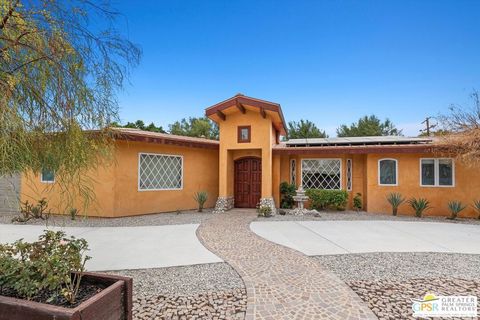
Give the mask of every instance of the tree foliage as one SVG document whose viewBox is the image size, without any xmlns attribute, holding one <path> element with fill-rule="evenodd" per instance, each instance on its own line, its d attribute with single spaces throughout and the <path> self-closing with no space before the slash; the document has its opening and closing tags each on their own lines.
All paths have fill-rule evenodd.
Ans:
<svg viewBox="0 0 480 320">
<path fill-rule="evenodd" d="M 341 125 L 337 130 L 337 137 L 347 137 L 370 136 L 381 136 L 402 135 L 402 130 L 397 129 L 395 125 L 388 119 L 382 122 L 379 118 L 374 115 L 366 116 L 361 118 L 355 123 L 353 123 L 349 126 L 345 125 Z"/>
<path fill-rule="evenodd" d="M 128 122 L 124 125 L 122 125 L 116 122 L 114 122 L 110 125 L 113 127 L 130 128 L 138 129 L 146 131 L 162 133 L 166 133 L 162 126 L 157 127 L 152 121 L 149 125 L 145 125 L 144 121 L 140 120 L 138 120 L 134 122 Z"/>
<path fill-rule="evenodd" d="M 298 122 L 294 121 L 290 121 L 288 124 L 288 139 L 312 138 L 325 138 L 329 136 L 324 131 L 319 129 L 312 121 L 302 119 Z"/>
<path fill-rule="evenodd" d="M 111 133 L 106 128 L 117 119 L 118 111 L 116 96 L 117 91 L 122 88 L 131 68 L 139 62 L 141 52 L 135 45 L 123 37 L 115 27 L 119 14 L 112 9 L 107 2 L 93 3 L 87 0 L 0 0 L 0 175 L 32 171 L 37 174 L 44 168 L 57 171 L 57 185 L 63 186 L 64 191 L 72 191 L 67 185 L 86 187 L 84 172 L 105 162 L 104 156 L 108 156 L 111 144 Z M 84 196 L 88 188 L 83 191 Z"/>
<path fill-rule="evenodd" d="M 169 126 L 169 133 L 179 135 L 194 137 L 198 137 L 218 140 L 219 136 L 219 130 L 217 124 L 208 118 L 204 117 L 194 118 L 196 117 L 191 117 L 187 119 L 183 118 L 181 121 L 177 121 L 170 125 Z"/>
<path fill-rule="evenodd" d="M 438 140 L 440 153 L 449 155 L 453 155 L 458 159 L 467 164 L 474 165 L 480 163 L 480 95 L 478 91 L 474 90 L 470 96 L 472 101 L 472 106 L 451 105 L 449 109 L 449 113 L 439 117 L 442 129 L 446 134 L 441 135 Z"/>
</svg>

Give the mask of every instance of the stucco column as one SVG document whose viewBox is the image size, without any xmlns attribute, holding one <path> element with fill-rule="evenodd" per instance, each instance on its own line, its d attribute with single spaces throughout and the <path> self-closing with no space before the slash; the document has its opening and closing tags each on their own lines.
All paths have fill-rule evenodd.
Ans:
<svg viewBox="0 0 480 320">
<path fill-rule="evenodd" d="M 269 206 L 272 210 L 272 214 L 276 214 L 276 207 L 272 191 L 272 174 L 273 166 L 272 155 L 272 151 L 271 147 L 267 148 L 263 148 L 262 151 L 262 190 L 260 202 L 260 206 Z"/>
<path fill-rule="evenodd" d="M 234 208 L 233 183 L 233 178 L 232 174 L 233 170 L 233 163 L 232 152 L 225 148 L 221 144 L 219 152 L 219 195 L 215 207 L 215 211 L 222 212 Z"/>
<path fill-rule="evenodd" d="M 277 206 L 280 206 L 280 194 L 281 172 L 281 159 L 280 155 L 273 155 L 272 176 L 272 189 L 273 193 L 272 195 Z"/>
</svg>

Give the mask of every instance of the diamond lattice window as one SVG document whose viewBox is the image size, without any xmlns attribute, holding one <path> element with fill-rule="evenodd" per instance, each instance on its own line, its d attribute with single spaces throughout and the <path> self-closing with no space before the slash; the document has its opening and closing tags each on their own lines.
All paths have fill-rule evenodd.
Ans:
<svg viewBox="0 0 480 320">
<path fill-rule="evenodd" d="M 183 160 L 181 156 L 154 154 L 139 154 L 139 190 L 172 190 L 181 189 L 183 185 Z"/>
<path fill-rule="evenodd" d="M 341 159 L 304 159 L 302 162 L 302 186 L 306 189 L 341 189 Z"/>
</svg>

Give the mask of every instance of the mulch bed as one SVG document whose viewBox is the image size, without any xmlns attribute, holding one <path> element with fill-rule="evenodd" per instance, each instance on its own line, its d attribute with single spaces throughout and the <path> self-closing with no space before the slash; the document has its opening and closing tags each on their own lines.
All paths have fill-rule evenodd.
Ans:
<svg viewBox="0 0 480 320">
<path fill-rule="evenodd" d="M 31 301 L 63 307 L 70 308 L 74 308 L 90 298 L 104 290 L 107 286 L 103 284 L 82 283 L 80 286 L 79 291 L 74 304 L 70 304 L 64 297 L 52 291 L 45 290 L 41 292 L 30 300 Z M 14 290 L 9 288 L 4 288 L 0 287 L 0 295 L 3 296 L 20 299 L 24 299 Z"/>
</svg>

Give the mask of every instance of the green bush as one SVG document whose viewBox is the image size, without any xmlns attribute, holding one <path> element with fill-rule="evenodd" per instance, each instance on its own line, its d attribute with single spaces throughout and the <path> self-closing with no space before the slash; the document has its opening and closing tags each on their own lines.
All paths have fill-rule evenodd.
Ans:
<svg viewBox="0 0 480 320">
<path fill-rule="evenodd" d="M 311 209 L 322 210 L 329 209 L 344 210 L 346 209 L 348 198 L 348 192 L 344 190 L 328 190 L 314 189 L 310 189 L 306 191 L 306 195 L 310 198 L 311 204 Z"/>
<path fill-rule="evenodd" d="M 32 204 L 28 200 L 22 203 L 21 202 L 20 216 L 14 217 L 11 222 L 22 222 L 20 223 L 26 222 L 32 219 L 37 219 L 48 220 L 51 214 L 50 210 L 47 211 L 48 205 L 47 199 L 43 198 L 38 201 L 37 205 Z"/>
<path fill-rule="evenodd" d="M 259 205 L 257 208 L 257 212 L 259 217 L 268 217 L 272 216 L 272 208 L 270 206 L 264 205 Z"/>
<path fill-rule="evenodd" d="M 88 245 L 85 239 L 66 238 L 64 232 L 45 231 L 38 241 L 30 243 L 19 240 L 11 244 L 0 245 L 0 288 L 13 290 L 18 296 L 29 300 L 41 293 L 47 293 L 51 295 L 48 301 L 52 301 L 60 297 L 73 304 L 76 298 L 84 269 L 85 263 L 90 257 L 83 255 L 88 249 Z"/>
<path fill-rule="evenodd" d="M 294 205 L 293 195 L 294 197 L 296 193 L 296 187 L 294 184 L 290 184 L 286 182 L 282 182 L 280 185 L 281 202 L 280 207 L 284 209 L 292 209 Z"/>
<path fill-rule="evenodd" d="M 194 194 L 194 200 L 197 202 L 198 206 L 198 212 L 202 212 L 205 204 L 208 198 L 208 193 L 205 191 L 199 191 Z"/>
<path fill-rule="evenodd" d="M 392 208 L 392 212 L 393 216 L 396 216 L 398 211 L 398 207 L 403 203 L 404 203 L 406 199 L 399 193 L 395 192 L 391 193 L 390 192 L 387 196 L 387 200 L 390 204 Z"/>
<path fill-rule="evenodd" d="M 430 203 L 427 199 L 423 198 L 418 198 L 420 199 L 415 198 L 411 198 L 413 199 L 408 200 L 408 202 L 414 210 L 415 212 L 415 216 L 421 218 L 423 214 L 423 212 L 431 208 Z"/>
<path fill-rule="evenodd" d="M 458 217 L 458 213 L 465 209 L 467 207 L 462 202 L 458 201 L 450 201 L 448 204 L 449 210 L 450 208 L 451 215 L 449 218 L 449 219 L 454 220 Z"/>
<path fill-rule="evenodd" d="M 362 194 L 360 193 L 356 193 L 355 197 L 353 199 L 353 207 L 358 213 L 358 211 L 362 210 L 363 206 L 362 198 Z"/>
</svg>

